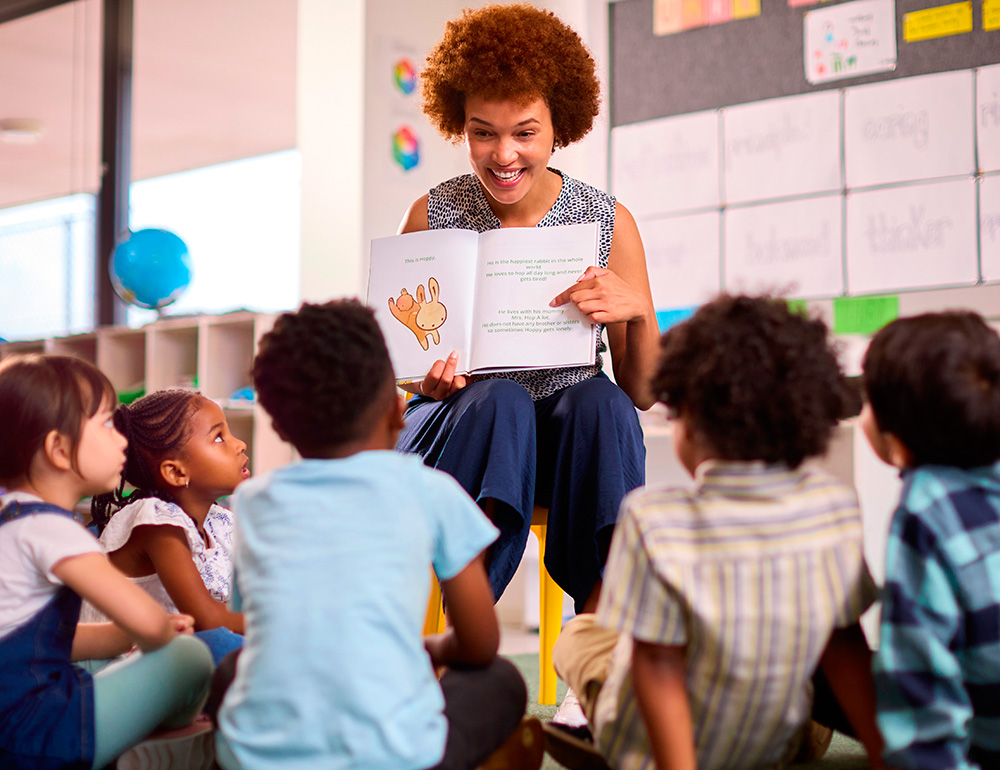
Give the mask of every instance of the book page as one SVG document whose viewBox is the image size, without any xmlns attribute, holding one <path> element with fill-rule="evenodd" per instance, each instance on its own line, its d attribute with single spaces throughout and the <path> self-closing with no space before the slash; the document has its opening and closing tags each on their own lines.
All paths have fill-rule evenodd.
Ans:
<svg viewBox="0 0 1000 770">
<path fill-rule="evenodd" d="M 595 327 L 570 303 L 558 308 L 549 307 L 549 301 L 572 285 L 583 272 L 597 261 L 597 223 L 556 227 L 506 228 L 484 232 L 480 237 L 480 270 L 476 291 L 476 313 L 473 331 L 473 369 L 481 370 L 558 367 L 593 363 L 595 355 Z"/>
<path fill-rule="evenodd" d="M 475 281 L 478 233 L 470 230 L 431 230 L 372 240 L 368 298 L 368 305 L 372 307 L 384 335 L 397 380 L 422 379 L 437 359 L 445 360 L 453 349 L 459 351 L 459 372 L 464 373 L 469 362 L 469 337 Z"/>
</svg>

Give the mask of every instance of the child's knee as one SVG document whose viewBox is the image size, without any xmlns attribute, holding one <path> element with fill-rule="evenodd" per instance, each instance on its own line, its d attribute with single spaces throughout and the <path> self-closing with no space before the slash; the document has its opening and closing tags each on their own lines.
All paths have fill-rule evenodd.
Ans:
<svg viewBox="0 0 1000 770">
<path fill-rule="evenodd" d="M 189 682 L 191 686 L 207 686 L 211 678 L 214 668 L 213 658 L 207 645 L 198 638 L 188 635 L 178 635 L 160 651 L 169 657 L 170 666 L 178 677 Z"/>
</svg>

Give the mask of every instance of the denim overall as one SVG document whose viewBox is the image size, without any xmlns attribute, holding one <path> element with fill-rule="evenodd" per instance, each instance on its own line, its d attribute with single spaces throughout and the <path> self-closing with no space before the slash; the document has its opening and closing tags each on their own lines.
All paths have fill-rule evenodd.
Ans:
<svg viewBox="0 0 1000 770">
<path fill-rule="evenodd" d="M 52 600 L 26 623 L 0 641 L 0 770 L 53 770 L 57 768 L 90 769 L 93 763 L 95 730 L 93 681 L 89 673 L 70 663 L 70 654 L 81 605 L 81 598 L 67 586 L 61 586 Z M 15 503 L 0 510 L 0 526 L 22 516 L 40 513 L 54 513 L 72 517 L 70 511 L 45 503 Z"/>
</svg>

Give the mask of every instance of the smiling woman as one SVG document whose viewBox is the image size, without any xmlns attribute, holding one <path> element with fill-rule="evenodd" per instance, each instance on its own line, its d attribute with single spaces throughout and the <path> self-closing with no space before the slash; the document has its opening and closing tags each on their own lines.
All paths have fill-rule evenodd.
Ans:
<svg viewBox="0 0 1000 770">
<path fill-rule="evenodd" d="M 552 300 L 552 306 L 574 303 L 598 328 L 596 354 L 610 349 L 617 385 L 602 372 L 601 358 L 592 366 L 515 371 L 467 377 L 456 375 L 457 353 L 435 363 L 423 380 L 411 384 L 414 394 L 397 448 L 422 455 L 427 464 L 452 474 L 502 530 L 488 557 L 494 596 L 499 597 L 520 561 L 536 503 L 549 509 L 546 564 L 551 575 L 574 599 L 578 611 L 593 611 L 620 501 L 626 493 L 644 482 L 644 449 L 635 407 L 646 409 L 653 402 L 644 387 L 658 350 L 658 336 L 641 241 L 633 218 L 613 197 L 549 167 L 552 152 L 587 135 L 599 110 L 599 89 L 594 60 L 576 33 L 551 13 L 523 3 L 469 10 L 450 23 L 421 76 L 425 112 L 443 136 L 466 147 L 472 173 L 446 181 L 412 204 L 399 227 L 401 232 L 446 228 L 485 229 L 599 223 L 599 262 Z"/>
</svg>

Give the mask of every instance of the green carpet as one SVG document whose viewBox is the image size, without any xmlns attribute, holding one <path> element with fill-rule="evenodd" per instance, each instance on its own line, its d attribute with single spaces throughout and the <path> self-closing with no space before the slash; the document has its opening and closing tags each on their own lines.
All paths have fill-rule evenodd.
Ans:
<svg viewBox="0 0 1000 770">
<path fill-rule="evenodd" d="M 856 741 L 836 732 L 827 754 L 821 760 L 795 766 L 796 770 L 867 770 L 869 766 L 862 746 Z M 539 681 L 538 654 L 526 654 L 509 656 L 510 660 L 518 667 L 527 685 L 528 693 L 528 715 L 535 716 L 544 721 L 550 720 L 556 710 L 556 706 L 545 706 L 537 704 Z M 546 755 L 541 770 L 563 770 L 562 766 Z M 566 685 L 560 681 L 557 688 L 557 701 L 561 701 L 565 693 Z"/>
</svg>

